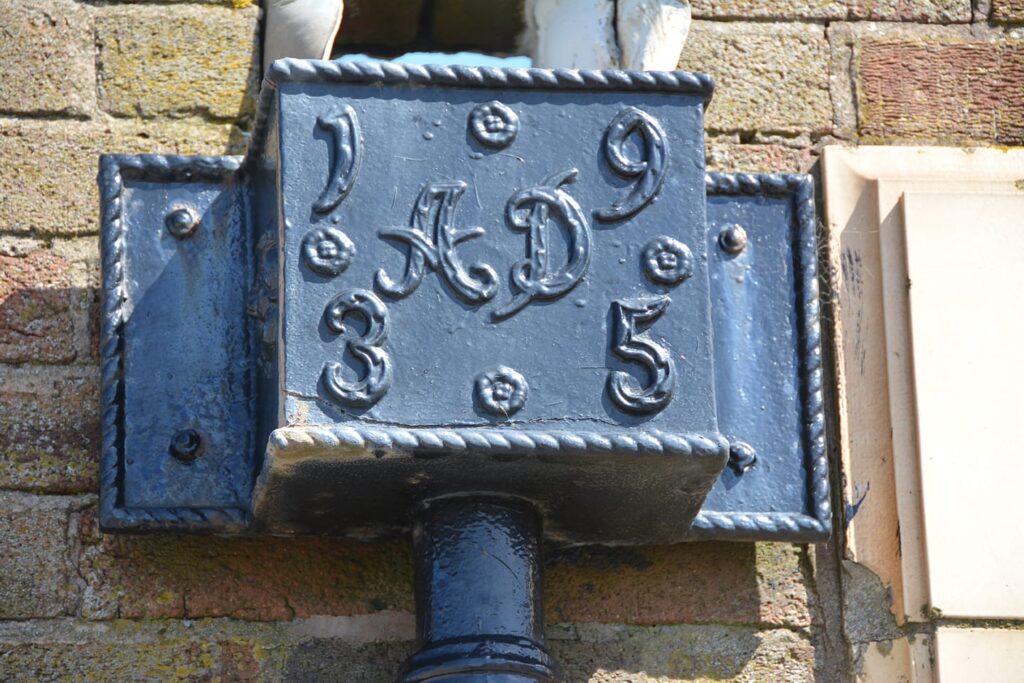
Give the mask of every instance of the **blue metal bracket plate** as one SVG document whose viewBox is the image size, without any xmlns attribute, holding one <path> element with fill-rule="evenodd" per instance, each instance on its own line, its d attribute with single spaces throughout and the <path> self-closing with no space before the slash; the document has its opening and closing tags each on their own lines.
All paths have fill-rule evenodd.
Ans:
<svg viewBox="0 0 1024 683">
<path fill-rule="evenodd" d="M 638 543 L 721 537 L 813 540 L 829 533 L 821 404 L 813 209 L 810 180 L 795 176 L 709 176 L 703 174 L 702 113 L 711 83 L 693 75 L 409 68 L 284 61 L 270 75 L 248 159 L 106 157 L 103 164 L 105 431 L 103 524 L 110 529 L 166 528 L 375 536 L 406 528 L 411 508 L 424 497 L 488 491 L 528 498 L 544 510 L 546 534 L 558 542 Z"/>
</svg>

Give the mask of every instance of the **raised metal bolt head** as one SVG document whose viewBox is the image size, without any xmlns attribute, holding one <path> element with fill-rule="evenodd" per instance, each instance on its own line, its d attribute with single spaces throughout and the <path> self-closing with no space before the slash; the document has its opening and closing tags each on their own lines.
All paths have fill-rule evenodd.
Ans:
<svg viewBox="0 0 1024 683">
<path fill-rule="evenodd" d="M 742 475 L 756 464 L 757 460 L 757 455 L 753 447 L 743 441 L 731 442 L 728 465 L 734 470 L 737 475 Z"/>
<path fill-rule="evenodd" d="M 203 443 L 200 435 L 195 429 L 185 429 L 177 432 L 172 439 L 169 449 L 170 454 L 182 462 L 191 462 L 197 459 L 201 455 L 203 448 Z"/>
<path fill-rule="evenodd" d="M 199 220 L 195 213 L 189 208 L 179 208 L 169 213 L 165 219 L 165 224 L 168 231 L 173 236 L 178 239 L 183 239 L 192 235 L 195 231 L 199 223 Z"/>
<path fill-rule="evenodd" d="M 745 249 L 748 243 L 748 237 L 744 228 L 739 225 L 734 224 L 723 229 L 719 235 L 719 246 L 726 252 L 732 255 L 737 255 Z"/>
</svg>

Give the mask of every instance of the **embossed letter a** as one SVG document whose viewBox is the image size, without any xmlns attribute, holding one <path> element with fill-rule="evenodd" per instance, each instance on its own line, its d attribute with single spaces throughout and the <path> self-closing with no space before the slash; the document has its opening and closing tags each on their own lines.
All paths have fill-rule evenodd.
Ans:
<svg viewBox="0 0 1024 683">
<path fill-rule="evenodd" d="M 454 214 L 456 206 L 466 189 L 467 183 L 460 181 L 428 183 L 421 191 L 414 208 L 409 227 L 384 228 L 377 232 L 380 237 L 402 241 L 409 245 L 409 253 L 403 278 L 396 282 L 381 268 L 376 275 L 376 285 L 384 293 L 395 298 L 403 298 L 415 291 L 422 281 L 427 266 L 438 272 L 463 300 L 471 304 L 480 304 L 492 299 L 497 290 L 497 274 L 489 265 L 477 263 L 467 269 L 459 259 L 455 248 L 462 242 L 483 235 L 485 231 L 481 226 L 460 230 L 454 227 Z M 434 238 L 430 234 L 430 224 L 432 213 Z"/>
</svg>

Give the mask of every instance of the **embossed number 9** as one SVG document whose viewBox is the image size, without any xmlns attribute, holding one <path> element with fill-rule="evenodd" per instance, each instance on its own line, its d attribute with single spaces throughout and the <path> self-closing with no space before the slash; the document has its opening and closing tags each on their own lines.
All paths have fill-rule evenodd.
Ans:
<svg viewBox="0 0 1024 683">
<path fill-rule="evenodd" d="M 344 407 L 358 408 L 372 406 L 384 396 L 390 387 L 393 373 L 391 359 L 387 352 L 382 348 L 387 339 L 390 323 L 387 309 L 384 303 L 369 290 L 354 289 L 338 295 L 329 302 L 324 314 L 324 321 L 329 330 L 339 335 L 347 333 L 345 319 L 351 315 L 360 315 L 366 319 L 368 327 L 362 336 L 346 338 L 347 349 L 366 366 L 366 372 L 363 378 L 352 383 L 343 379 L 343 364 L 335 362 L 326 362 L 321 376 L 325 391 L 335 402 Z"/>
<path fill-rule="evenodd" d="M 672 301 L 667 295 L 659 297 L 615 300 L 612 304 L 613 318 L 612 351 L 624 361 L 636 363 L 646 367 L 652 382 L 646 387 L 640 387 L 637 381 L 626 372 L 614 371 L 609 374 L 608 389 L 611 399 L 622 410 L 635 413 L 646 414 L 657 412 L 666 407 L 672 399 L 676 377 L 675 367 L 669 351 L 638 331 L 638 325 L 652 323 L 661 317 Z"/>
<path fill-rule="evenodd" d="M 620 176 L 637 179 L 635 184 L 627 195 L 615 201 L 611 206 L 595 210 L 594 217 L 603 222 L 611 222 L 625 219 L 637 213 L 653 200 L 662 188 L 669 163 L 669 146 L 665 133 L 658 120 L 638 108 L 628 107 L 618 113 L 610 123 L 606 134 L 604 150 L 609 166 Z M 639 160 L 627 158 L 624 148 L 627 139 L 633 132 L 638 132 L 642 140 L 643 158 Z"/>
</svg>

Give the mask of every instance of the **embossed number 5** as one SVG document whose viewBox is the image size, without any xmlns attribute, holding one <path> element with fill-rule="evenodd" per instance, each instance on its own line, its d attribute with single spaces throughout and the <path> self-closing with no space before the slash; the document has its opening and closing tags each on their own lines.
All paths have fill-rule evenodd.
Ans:
<svg viewBox="0 0 1024 683">
<path fill-rule="evenodd" d="M 645 367 L 650 375 L 651 383 L 645 388 L 626 372 L 614 371 L 609 374 L 608 391 L 613 402 L 622 410 L 635 413 L 647 414 L 657 412 L 665 408 L 672 399 L 676 376 L 675 366 L 669 351 L 637 330 L 640 325 L 654 322 L 665 312 L 672 300 L 667 295 L 659 297 L 617 300 L 612 302 L 613 320 L 612 351 L 624 361 L 637 363 Z"/>
<path fill-rule="evenodd" d="M 356 408 L 372 406 L 384 396 L 390 387 L 393 375 L 391 359 L 386 350 L 382 348 L 387 339 L 390 323 L 387 309 L 384 303 L 369 290 L 353 289 L 338 295 L 329 302 L 324 314 L 325 325 L 333 332 L 340 335 L 346 333 L 345 318 L 352 314 L 359 314 L 366 319 L 368 326 L 365 335 L 346 338 L 347 349 L 366 366 L 366 375 L 360 380 L 351 383 L 343 379 L 343 364 L 335 362 L 326 362 L 321 376 L 324 388 L 330 398 L 342 406 Z"/>
</svg>

